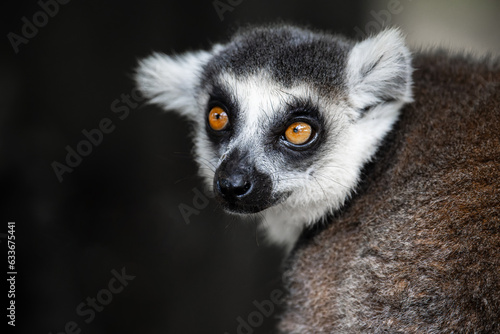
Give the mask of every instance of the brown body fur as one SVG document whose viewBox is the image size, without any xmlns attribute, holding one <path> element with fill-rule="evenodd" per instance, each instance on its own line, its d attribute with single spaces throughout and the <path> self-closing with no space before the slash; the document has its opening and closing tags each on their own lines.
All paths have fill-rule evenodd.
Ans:
<svg viewBox="0 0 500 334">
<path fill-rule="evenodd" d="M 415 56 L 413 77 L 415 102 L 405 107 L 392 133 L 388 136 L 375 161 L 365 172 L 363 183 L 349 204 L 324 230 L 300 242 L 287 262 L 286 285 L 289 293 L 279 327 L 282 333 L 500 333 L 500 66 L 491 62 L 477 62 L 461 57 L 450 57 L 443 53 Z"/>
</svg>

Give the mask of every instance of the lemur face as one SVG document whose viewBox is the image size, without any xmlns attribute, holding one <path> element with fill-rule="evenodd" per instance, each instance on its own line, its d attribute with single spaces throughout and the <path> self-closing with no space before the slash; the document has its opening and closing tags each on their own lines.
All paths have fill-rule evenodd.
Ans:
<svg viewBox="0 0 500 334">
<path fill-rule="evenodd" d="M 342 120 L 343 114 L 339 113 L 339 122 L 330 125 L 324 114 L 328 109 L 327 101 L 323 101 L 317 92 L 303 85 L 287 87 L 263 72 L 241 77 L 226 72 L 207 79 L 208 85 L 200 104 L 205 107 L 203 116 L 198 124 L 198 130 L 201 140 L 196 140 L 196 154 L 206 167 L 203 174 L 207 181 L 213 184 L 213 189 L 218 200 L 226 210 L 236 213 L 256 213 L 283 202 L 292 196 L 308 196 L 300 193 L 314 190 L 321 176 L 316 174 L 320 169 L 318 164 L 328 149 L 332 147 L 342 125 L 347 119 Z"/>
<path fill-rule="evenodd" d="M 151 101 L 167 109 L 176 110 L 194 123 L 195 158 L 200 166 L 200 173 L 207 184 L 211 185 L 218 201 L 227 212 L 242 214 L 253 214 L 259 212 L 265 216 L 265 227 L 271 240 L 289 247 L 303 227 L 316 222 L 330 212 L 339 209 L 355 189 L 363 165 L 373 156 L 379 143 L 395 121 L 402 105 L 411 100 L 411 72 L 410 57 L 398 30 L 389 30 L 362 42 L 357 43 L 338 37 L 288 26 L 256 28 L 239 33 L 225 45 L 216 45 L 209 51 L 193 52 L 178 56 L 155 54 L 141 62 L 136 77 L 139 87 Z"/>
</svg>

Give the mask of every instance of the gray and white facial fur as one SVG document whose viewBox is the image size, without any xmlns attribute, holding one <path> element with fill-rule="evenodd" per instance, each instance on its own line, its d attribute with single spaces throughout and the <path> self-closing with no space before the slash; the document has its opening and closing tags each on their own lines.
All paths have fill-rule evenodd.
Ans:
<svg viewBox="0 0 500 334">
<path fill-rule="evenodd" d="M 171 56 L 158 53 L 140 61 L 135 80 L 145 96 L 166 110 L 174 110 L 195 123 L 194 140 L 195 157 L 204 181 L 212 186 L 217 200 L 227 212 L 243 215 L 263 215 L 262 226 L 270 241 L 290 249 L 304 228 L 320 222 L 328 215 L 340 209 L 356 188 L 363 167 L 373 156 L 382 140 L 397 119 L 401 107 L 412 100 L 411 85 L 411 57 L 400 32 L 391 28 L 363 41 L 356 42 L 340 37 L 290 26 L 272 26 L 241 30 L 228 43 L 214 45 L 211 50 L 194 52 Z M 215 129 L 209 118 L 216 123 Z M 292 139 L 299 136 L 298 142 Z"/>
</svg>

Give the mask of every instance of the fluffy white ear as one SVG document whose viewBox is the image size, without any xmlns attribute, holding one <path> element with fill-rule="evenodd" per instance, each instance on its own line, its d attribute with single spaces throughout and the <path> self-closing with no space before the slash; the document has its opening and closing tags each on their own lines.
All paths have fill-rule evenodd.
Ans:
<svg viewBox="0 0 500 334">
<path fill-rule="evenodd" d="M 200 77 L 203 65 L 206 64 L 213 54 L 207 51 L 198 51 L 196 52 L 190 52 L 180 55 L 169 56 L 161 53 L 155 53 L 148 57 L 140 61 L 135 74 L 135 80 L 138 87 L 146 98 L 152 103 L 159 105 L 166 110 L 174 110 L 184 116 L 193 116 L 196 111 L 196 90 L 200 82 Z"/>
<path fill-rule="evenodd" d="M 347 65 L 347 83 L 351 102 L 356 109 L 361 110 L 387 101 L 412 102 L 411 81 L 412 70 L 411 63 L 411 56 L 409 51 L 405 44 L 404 38 L 398 29 L 389 29 L 358 43 L 354 46 L 349 55 Z"/>
</svg>

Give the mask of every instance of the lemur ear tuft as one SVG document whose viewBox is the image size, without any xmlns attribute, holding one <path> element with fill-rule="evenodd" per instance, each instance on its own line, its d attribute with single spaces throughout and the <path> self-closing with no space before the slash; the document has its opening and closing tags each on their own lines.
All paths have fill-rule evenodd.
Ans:
<svg viewBox="0 0 500 334">
<path fill-rule="evenodd" d="M 170 56 L 160 53 L 155 53 L 148 57 L 139 61 L 138 67 L 136 68 L 135 79 L 137 85 L 140 90 L 149 101 L 160 106 L 166 110 L 173 110 L 184 116 L 191 117 L 196 111 L 196 90 L 200 82 L 200 78 L 203 65 L 207 63 L 213 54 L 207 51 L 198 51 L 196 52 L 188 52 L 181 55 Z"/>
<path fill-rule="evenodd" d="M 412 102 L 411 83 L 412 68 L 411 65 L 411 54 L 405 44 L 404 37 L 398 29 L 389 29 L 383 31 L 376 35 L 356 44 L 351 51 L 348 57 L 347 70 L 347 84 L 349 92 L 349 98 L 356 109 L 361 110 L 385 102 L 391 101 L 408 102 Z"/>
</svg>

